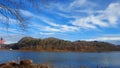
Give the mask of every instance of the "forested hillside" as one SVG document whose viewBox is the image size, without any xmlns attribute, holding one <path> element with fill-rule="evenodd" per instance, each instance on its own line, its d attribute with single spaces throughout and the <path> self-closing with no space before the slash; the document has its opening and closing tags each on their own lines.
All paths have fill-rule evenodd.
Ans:
<svg viewBox="0 0 120 68">
<path fill-rule="evenodd" d="M 22 38 L 19 42 L 18 40 L 18 43 L 8 45 L 7 48 L 17 49 L 24 50 L 28 50 L 43 51 L 73 51 L 88 52 L 94 52 L 98 51 L 96 52 L 107 51 L 116 51 L 120 50 L 120 47 L 118 47 L 112 44 L 104 42 L 92 41 L 77 41 L 73 42 L 65 40 L 58 39 L 56 38 L 51 38 L 53 37 L 44 39 L 38 39 L 30 37 L 26 37 Z"/>
</svg>

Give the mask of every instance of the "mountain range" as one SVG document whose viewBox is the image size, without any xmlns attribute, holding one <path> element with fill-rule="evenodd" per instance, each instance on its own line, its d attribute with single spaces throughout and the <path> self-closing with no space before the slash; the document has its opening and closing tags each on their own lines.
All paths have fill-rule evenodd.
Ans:
<svg viewBox="0 0 120 68">
<path fill-rule="evenodd" d="M 116 51 L 120 50 L 120 47 L 118 46 L 114 46 L 116 45 L 107 42 L 93 41 L 80 41 L 80 40 L 72 42 L 67 40 L 63 40 L 51 37 L 49 38 L 41 39 L 29 37 L 26 37 L 22 38 L 22 39 L 17 42 L 19 43 L 10 44 L 6 46 L 6 48 L 10 48 L 20 50 L 25 50 L 40 51 L 72 51 L 87 52 L 95 52 L 110 51 Z"/>
</svg>

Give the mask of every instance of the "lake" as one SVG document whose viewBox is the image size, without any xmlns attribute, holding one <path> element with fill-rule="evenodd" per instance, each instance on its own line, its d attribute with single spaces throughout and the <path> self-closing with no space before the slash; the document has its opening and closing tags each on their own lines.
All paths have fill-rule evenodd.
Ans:
<svg viewBox="0 0 120 68">
<path fill-rule="evenodd" d="M 94 53 L 96 52 L 91 53 L 81 52 L 30 52 L 16 51 L 4 50 L 0 50 L 0 63 L 2 63 L 14 60 L 17 61 L 19 57 L 21 60 L 26 59 L 32 59 L 33 61 L 33 63 L 39 64 L 41 63 L 53 65 L 57 67 L 64 66 L 76 66 L 74 67 L 83 66 L 88 66 L 93 68 L 97 66 L 95 65 L 102 66 L 106 66 L 110 68 L 120 68 L 120 52 L 106 52 L 96 53 L 98 52 Z"/>
</svg>

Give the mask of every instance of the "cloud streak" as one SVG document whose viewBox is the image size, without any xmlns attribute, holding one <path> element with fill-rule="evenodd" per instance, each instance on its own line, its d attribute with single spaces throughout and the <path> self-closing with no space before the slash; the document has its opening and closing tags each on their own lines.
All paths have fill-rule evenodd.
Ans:
<svg viewBox="0 0 120 68">
<path fill-rule="evenodd" d="M 57 3 L 55 3 L 57 4 L 53 3 L 52 2 L 54 9 L 55 7 L 56 9 L 62 11 L 57 13 L 58 15 L 63 17 L 67 19 L 68 18 L 73 18 L 73 20 L 69 20 L 70 24 L 72 24 L 74 26 L 80 27 L 82 30 L 82 28 L 85 29 L 98 29 L 98 26 L 103 28 L 105 27 L 109 28 L 107 27 L 112 27 L 117 25 L 120 18 L 120 10 L 119 5 L 120 7 L 120 2 L 115 2 L 108 4 L 108 6 L 106 8 L 97 10 L 93 9 L 96 7 L 96 9 L 99 5 L 95 3 L 88 0 L 75 0 L 71 2 L 66 5 L 62 4 L 62 7 L 61 5 L 60 7 L 61 4 Z M 85 16 L 82 15 L 81 17 L 80 14 L 84 14 Z M 58 5 L 56 6 L 54 6 L 54 5 Z M 64 9 L 65 8 L 67 9 Z M 76 15 L 77 14 L 79 15 Z"/>
<path fill-rule="evenodd" d="M 29 10 L 26 9 L 26 10 L 19 9 L 21 12 L 23 16 L 31 17 L 29 20 L 29 26 L 27 35 L 35 37 L 40 37 L 44 36 L 49 37 L 49 36 L 60 37 L 62 37 L 58 35 L 60 34 L 64 34 L 67 36 L 64 38 L 68 39 L 68 36 L 71 40 L 71 38 L 75 40 L 76 39 L 87 38 L 87 35 L 90 39 L 86 39 L 84 40 L 120 40 L 120 36 L 113 36 L 113 35 L 108 37 L 108 36 L 109 35 L 105 36 L 98 37 L 98 34 L 101 35 L 99 34 L 103 35 L 108 32 L 108 34 L 119 34 L 120 32 L 119 32 L 120 18 L 120 2 L 114 1 L 106 1 L 102 2 L 103 6 L 102 4 L 101 6 L 101 1 L 97 0 L 93 2 L 92 0 L 65 0 L 64 3 L 61 0 L 57 2 L 50 2 L 49 6 L 49 9 L 44 8 L 40 8 L 42 9 L 42 11 L 37 13 L 31 9 Z M 17 20 L 10 18 L 9 20 L 12 27 L 8 30 L 9 34 L 16 34 L 21 32 L 16 29 L 16 24 Z M 0 29 L 3 34 L 6 34 L 6 30 L 5 32 L 4 30 L 0 24 Z M 5 17 L 1 17 L 0 15 L 0 20 L 1 20 L 5 21 L 6 19 Z M 92 38 L 95 33 L 95 38 L 92 39 Z M 99 3 L 100 1 L 100 5 Z M 115 29 L 117 30 L 114 30 Z"/>
<path fill-rule="evenodd" d="M 45 35 L 49 36 L 50 35 L 54 35 L 54 33 L 52 33 L 40 32 L 40 35 Z"/>
<path fill-rule="evenodd" d="M 120 40 L 120 34 L 106 34 L 102 35 L 102 36 L 90 39 L 86 39 L 84 40 L 91 41 L 96 41 L 94 40 L 101 41 L 113 41 Z"/>
<path fill-rule="evenodd" d="M 116 40 L 120 40 L 120 37 L 97 37 L 99 38 L 91 39 L 85 39 L 88 41 L 97 41 L 95 40 L 100 41 L 109 41 L 113 40 L 111 41 Z"/>
<path fill-rule="evenodd" d="M 55 32 L 66 32 L 79 30 L 79 28 L 75 26 L 71 26 L 62 24 L 59 24 L 55 23 L 53 19 L 48 18 L 44 16 L 39 16 L 32 13 L 28 11 L 24 10 L 22 10 L 22 13 L 26 16 L 32 16 L 40 20 L 49 25 L 50 26 L 42 25 L 39 26 L 39 25 L 34 26 L 36 23 L 33 24 L 32 26 L 33 26 L 39 29 L 39 27 L 41 31 Z M 24 14 L 24 12 L 25 12 L 25 13 Z"/>
</svg>

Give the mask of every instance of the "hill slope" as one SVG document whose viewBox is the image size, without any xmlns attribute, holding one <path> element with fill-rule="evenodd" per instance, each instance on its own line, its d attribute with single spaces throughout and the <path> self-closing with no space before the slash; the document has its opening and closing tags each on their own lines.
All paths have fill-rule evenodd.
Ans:
<svg viewBox="0 0 120 68">
<path fill-rule="evenodd" d="M 7 47 L 10 48 L 24 50 L 30 50 L 45 51 L 73 51 L 88 52 L 94 52 L 98 51 L 96 52 L 100 51 L 98 52 L 105 51 L 115 51 L 120 50 L 120 47 L 115 46 L 112 44 L 105 42 L 91 41 L 77 41 L 73 42 L 64 40 L 62 40 L 55 38 L 38 39 L 30 37 L 26 37 L 22 38 L 19 42 L 18 40 L 18 43 L 10 45 Z"/>
</svg>

